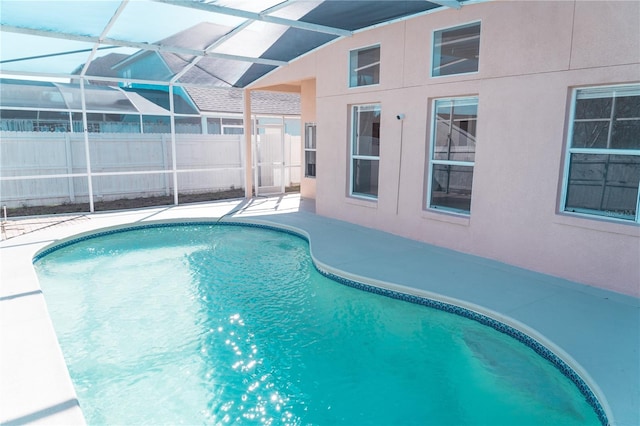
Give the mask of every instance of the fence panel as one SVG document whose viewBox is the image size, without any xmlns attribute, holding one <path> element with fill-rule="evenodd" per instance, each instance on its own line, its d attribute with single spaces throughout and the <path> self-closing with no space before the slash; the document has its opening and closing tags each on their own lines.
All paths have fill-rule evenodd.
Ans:
<svg viewBox="0 0 640 426">
<path fill-rule="evenodd" d="M 176 136 L 176 146 L 177 168 L 181 170 L 188 169 L 194 169 L 210 167 L 223 167 L 242 168 L 241 139 L 241 135 L 188 135 L 182 134 Z"/>
<path fill-rule="evenodd" d="M 70 148 L 68 136 L 63 133 L 44 134 L 40 133 L 24 133 L 12 135 L 8 137 L 3 133 L 0 151 L 1 165 L 0 176 L 4 177 L 13 176 L 42 175 L 65 174 L 69 173 L 67 153 Z"/>
<path fill-rule="evenodd" d="M 171 165 L 167 157 L 166 139 L 164 135 L 128 134 L 90 134 L 91 169 L 93 174 L 97 175 L 93 177 L 93 190 L 97 201 L 146 196 L 169 195 L 171 189 L 165 175 L 161 173 L 108 175 L 104 176 L 98 174 L 102 173 L 151 172 L 167 172 L 171 170 Z"/>
<path fill-rule="evenodd" d="M 68 202 L 76 202 L 76 195 L 87 192 L 86 179 L 68 176 L 74 173 L 86 173 L 84 166 L 84 160 L 79 163 L 74 160 L 80 158 L 84 159 L 84 145 L 73 142 L 67 133 L 41 133 L 37 132 L 23 133 L 7 133 L 3 132 L 0 136 L 0 175 L 3 179 L 0 183 L 0 198 L 3 204 L 12 207 L 36 204 L 46 199 L 48 203 L 57 204 Z M 4 179 L 21 176 L 51 176 L 40 179 L 28 179 L 6 180 Z"/>
<path fill-rule="evenodd" d="M 84 133 L 0 132 L 0 203 L 10 208 L 14 207 L 89 202 Z M 167 134 L 112 133 L 108 134 L 90 133 L 89 144 L 94 201 L 109 201 L 124 198 L 134 198 L 174 194 L 171 136 Z M 178 134 L 176 138 L 176 169 L 179 194 L 203 193 L 229 189 L 240 189 L 244 187 L 244 165 L 242 157 L 243 135 L 218 135 Z M 299 136 L 285 135 L 285 186 L 300 184 L 301 140 Z M 283 161 L 279 143 L 276 150 L 266 150 L 266 161 Z M 274 181 L 274 171 L 270 169 L 271 175 L 262 177 L 267 181 Z"/>
<path fill-rule="evenodd" d="M 84 135 L 68 133 L 24 133 L 2 132 L 0 142 L 0 202 L 8 207 L 61 204 L 89 201 Z M 94 201 L 108 201 L 123 198 L 133 198 L 173 194 L 171 137 L 167 134 L 97 134 L 89 134 L 90 154 Z M 177 135 L 176 148 L 179 193 L 196 193 L 243 187 L 242 135 Z M 22 176 L 26 179 L 15 179 Z"/>
</svg>

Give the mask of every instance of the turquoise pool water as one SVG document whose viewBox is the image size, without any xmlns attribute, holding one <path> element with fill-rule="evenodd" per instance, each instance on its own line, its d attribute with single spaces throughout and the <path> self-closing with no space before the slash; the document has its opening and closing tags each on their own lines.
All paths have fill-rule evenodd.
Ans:
<svg viewBox="0 0 640 426">
<path fill-rule="evenodd" d="M 80 241 L 49 253 L 34 264 L 83 411 L 89 424 L 172 424 L 459 425 L 463 424 L 512 425 L 575 425 L 600 424 L 598 417 L 575 385 L 551 363 L 520 342 L 487 326 L 457 315 L 347 287 L 321 275 L 312 265 L 307 242 L 295 236 L 271 230 L 236 226 L 184 225 L 125 231 Z"/>
</svg>

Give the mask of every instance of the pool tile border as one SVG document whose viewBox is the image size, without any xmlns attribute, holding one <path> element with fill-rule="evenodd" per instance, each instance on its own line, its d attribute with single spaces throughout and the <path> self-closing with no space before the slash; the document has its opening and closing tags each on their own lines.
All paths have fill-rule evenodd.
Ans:
<svg viewBox="0 0 640 426">
<path fill-rule="evenodd" d="M 559 371 L 576 385 L 588 403 L 594 410 L 600 421 L 604 426 L 609 424 L 606 414 L 600 403 L 593 392 L 586 383 L 570 366 L 554 353 L 536 340 L 524 333 L 508 325 L 480 313 L 455 305 L 419 296 L 412 295 L 366 284 L 351 280 L 320 269 L 316 266 L 317 270 L 326 277 L 344 285 L 361 290 L 447 312 L 473 320 L 507 335 L 526 345 L 555 366 Z"/>
<path fill-rule="evenodd" d="M 400 292 L 352 280 L 322 269 L 313 261 L 314 267 L 322 275 L 340 284 L 360 290 L 436 309 L 467 318 L 494 329 L 513 338 L 529 347 L 542 357 L 550 362 L 565 376 L 575 384 L 588 403 L 595 412 L 602 425 L 610 425 L 606 413 L 594 393 L 583 379 L 564 361 L 549 349 L 533 338 L 515 328 L 488 316 L 463 307 L 429 298 Z M 209 226 L 238 226 L 265 229 L 284 233 L 297 237 L 309 242 L 309 238 L 300 232 L 276 226 L 246 222 L 220 221 L 186 221 L 155 223 L 140 225 L 130 225 L 92 233 L 83 236 L 70 239 L 48 247 L 38 252 L 33 258 L 33 263 L 56 251 L 80 242 L 104 236 L 136 230 L 158 228 L 200 225 Z"/>
</svg>

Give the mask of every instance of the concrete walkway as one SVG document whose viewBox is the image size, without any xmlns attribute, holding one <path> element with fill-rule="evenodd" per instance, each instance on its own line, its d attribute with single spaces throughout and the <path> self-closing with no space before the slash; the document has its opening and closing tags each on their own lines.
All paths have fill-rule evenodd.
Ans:
<svg viewBox="0 0 640 426">
<path fill-rule="evenodd" d="M 238 200 L 213 203 L 83 215 L 16 220 L 6 223 L 0 248 L 0 424 L 83 424 L 84 420 L 32 266 L 32 258 L 41 249 L 66 238 L 112 226 L 146 223 L 158 220 L 201 219 L 210 220 L 224 216 L 224 220 L 247 221 L 294 229 L 309 235 L 312 257 L 323 269 L 357 280 L 460 305 L 502 321 L 538 340 L 558 355 L 586 381 L 599 399 L 611 423 L 621 425 L 640 425 L 640 300 L 425 244 L 313 214 L 313 204 L 294 195 L 266 199 Z"/>
</svg>

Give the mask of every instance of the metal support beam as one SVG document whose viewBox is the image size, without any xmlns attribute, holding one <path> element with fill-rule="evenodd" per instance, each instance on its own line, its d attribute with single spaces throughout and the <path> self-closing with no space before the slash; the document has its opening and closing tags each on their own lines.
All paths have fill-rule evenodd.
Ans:
<svg viewBox="0 0 640 426">
<path fill-rule="evenodd" d="M 80 73 L 81 78 L 83 78 L 87 71 L 91 63 L 100 47 L 100 40 L 104 39 L 119 17 L 128 3 L 129 0 L 122 0 L 120 5 L 103 30 L 99 37 L 99 41 L 95 43 L 88 58 L 83 67 Z"/>
<path fill-rule="evenodd" d="M 253 164 L 252 141 L 252 124 L 251 101 L 251 91 L 246 88 L 243 92 L 244 104 L 243 117 L 245 146 L 244 153 L 245 151 L 244 161 L 245 175 L 244 179 L 245 183 L 245 198 L 250 199 L 253 195 Z"/>
<path fill-rule="evenodd" d="M 177 149 L 175 120 L 174 93 L 174 86 L 169 84 L 169 92 L 170 118 L 171 144 L 172 162 L 172 167 L 174 199 L 174 205 L 179 205 L 178 192 L 177 162 Z"/>
<path fill-rule="evenodd" d="M 80 78 L 77 74 L 53 73 L 34 72 L 24 71 L 6 71 L 4 70 L 0 73 L 5 77 L 15 76 L 16 77 L 46 77 L 51 79 L 64 80 L 75 80 Z M 142 84 L 167 86 L 171 82 L 168 80 L 153 80 L 137 79 L 118 77 L 107 77 L 101 76 L 85 75 L 85 80 L 91 80 L 109 82 L 117 82 Z M 183 83 L 176 82 L 172 84 L 177 87 L 195 87 L 208 88 L 212 87 L 211 84 Z"/>
<path fill-rule="evenodd" d="M 288 19 L 237 9 L 215 5 L 215 4 L 192 1 L 176 0 L 152 0 L 157 2 L 169 4 L 176 6 L 192 8 L 209 12 L 252 20 L 282 25 L 295 28 L 335 35 L 337 36 L 348 37 L 352 35 L 351 31 L 338 28 Z"/>
<path fill-rule="evenodd" d="M 150 51 L 154 51 L 174 53 L 184 55 L 209 57 L 247 62 L 275 66 L 280 66 L 285 65 L 289 62 L 260 58 L 211 52 L 203 50 L 189 49 L 150 43 L 133 42 L 108 38 L 100 39 L 99 37 L 70 34 L 57 31 L 43 30 L 0 24 L 0 31 L 31 35 L 52 38 L 69 40 L 104 45 L 127 47 Z"/>
<path fill-rule="evenodd" d="M 86 102 L 84 80 L 80 78 L 80 88 L 82 112 L 82 117 L 84 140 L 85 157 L 88 189 L 89 202 L 90 214 L 95 212 L 93 184 L 89 137 L 88 128 L 88 122 L 86 108 Z"/>
<path fill-rule="evenodd" d="M 248 26 L 252 21 L 248 21 L 235 28 L 231 31 L 220 38 L 210 45 L 205 48 L 205 53 L 209 52 L 226 41 L 234 35 L 238 33 Z M 171 79 L 171 83 L 175 83 L 185 74 L 191 69 L 199 63 L 204 57 L 203 56 L 199 56 L 195 58 Z M 223 80 L 217 77 L 219 80 Z"/>
</svg>

